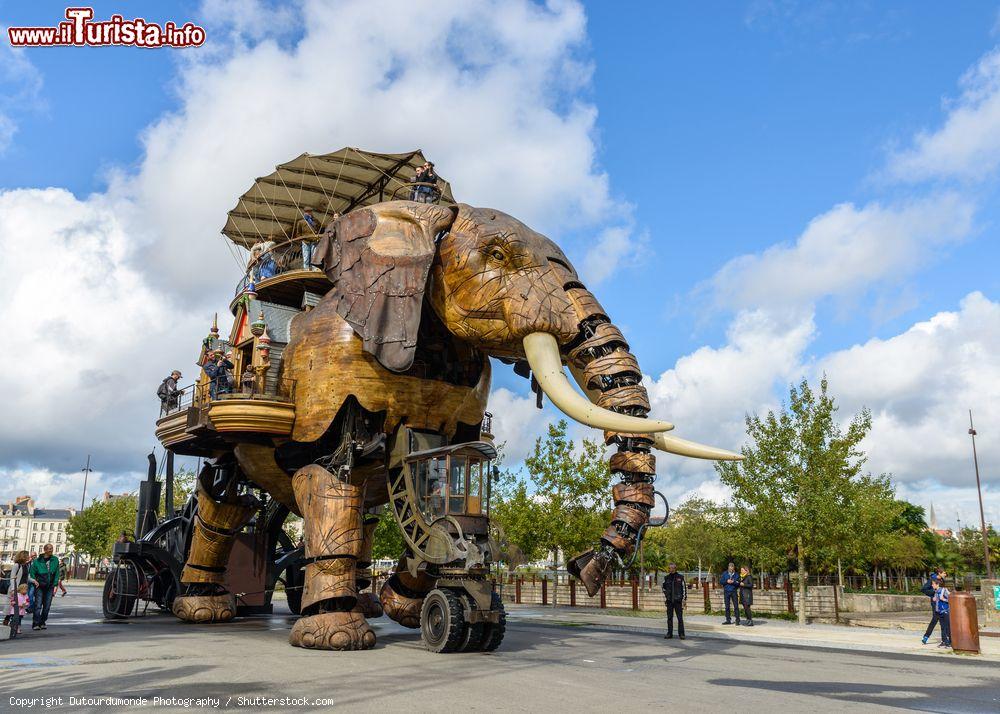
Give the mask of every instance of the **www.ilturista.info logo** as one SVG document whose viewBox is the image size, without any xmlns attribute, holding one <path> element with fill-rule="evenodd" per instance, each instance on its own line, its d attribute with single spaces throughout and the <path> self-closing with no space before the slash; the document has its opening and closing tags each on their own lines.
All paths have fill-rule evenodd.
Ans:
<svg viewBox="0 0 1000 714">
<path fill-rule="evenodd" d="M 202 45 L 206 37 L 205 29 L 189 22 L 181 26 L 169 21 L 161 25 L 149 22 L 141 18 L 126 20 L 120 15 L 112 15 L 108 21 L 93 21 L 94 11 L 89 7 L 71 7 L 64 10 L 67 21 L 61 22 L 55 27 L 8 27 L 8 35 L 12 46 L 128 46 L 148 48 L 171 47 L 175 48 L 194 47 Z"/>
</svg>

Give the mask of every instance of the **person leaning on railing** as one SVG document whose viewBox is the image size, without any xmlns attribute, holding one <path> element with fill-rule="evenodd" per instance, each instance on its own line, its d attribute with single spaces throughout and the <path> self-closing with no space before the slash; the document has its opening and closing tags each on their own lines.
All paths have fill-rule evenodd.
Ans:
<svg viewBox="0 0 1000 714">
<path fill-rule="evenodd" d="M 302 210 L 302 217 L 293 225 L 292 241 L 300 240 L 303 262 L 302 266 L 304 270 L 312 270 L 312 256 L 317 243 L 322 232 L 322 226 L 320 222 L 313 214 L 313 207 L 305 206 Z"/>
<path fill-rule="evenodd" d="M 182 376 L 180 370 L 173 370 L 169 376 L 162 381 L 157 391 L 157 395 L 161 402 L 161 416 L 169 413 L 177 408 L 179 399 L 180 391 L 177 385 Z"/>
</svg>

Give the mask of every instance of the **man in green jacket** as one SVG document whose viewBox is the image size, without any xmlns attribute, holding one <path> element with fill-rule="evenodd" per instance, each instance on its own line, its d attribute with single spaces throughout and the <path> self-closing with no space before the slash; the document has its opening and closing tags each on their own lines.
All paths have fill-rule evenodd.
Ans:
<svg viewBox="0 0 1000 714">
<path fill-rule="evenodd" d="M 53 547 L 50 543 L 44 546 L 43 554 L 32 562 L 28 572 L 29 581 L 35 585 L 35 605 L 33 615 L 33 630 L 46 630 L 46 623 L 53 595 L 60 578 L 60 567 L 59 560 L 53 556 Z"/>
</svg>

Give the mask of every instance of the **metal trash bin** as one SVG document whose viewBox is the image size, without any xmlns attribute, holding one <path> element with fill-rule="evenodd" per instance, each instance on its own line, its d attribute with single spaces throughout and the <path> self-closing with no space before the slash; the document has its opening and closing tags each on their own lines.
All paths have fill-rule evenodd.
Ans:
<svg viewBox="0 0 1000 714">
<path fill-rule="evenodd" d="M 970 592 L 952 592 L 949 599 L 950 620 L 953 652 L 980 654 L 980 642 L 976 599 Z"/>
</svg>

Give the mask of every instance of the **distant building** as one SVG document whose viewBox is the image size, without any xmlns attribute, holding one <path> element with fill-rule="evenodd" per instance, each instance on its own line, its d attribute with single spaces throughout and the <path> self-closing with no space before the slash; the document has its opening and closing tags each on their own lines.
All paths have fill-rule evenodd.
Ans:
<svg viewBox="0 0 1000 714">
<path fill-rule="evenodd" d="M 105 503 L 115 500 L 131 496 L 132 494 L 128 492 L 123 493 L 119 494 L 113 494 L 108 491 L 104 491 L 102 498 L 102 502 Z"/>
<path fill-rule="evenodd" d="M 944 538 L 951 539 L 955 538 L 952 529 L 939 529 L 937 526 L 936 516 L 933 504 L 931 502 L 929 516 L 930 523 L 928 530 Z"/>
<path fill-rule="evenodd" d="M 73 509 L 45 509 L 36 507 L 32 496 L 19 496 L 15 500 L 5 504 L 0 504 L 0 562 L 11 562 L 15 554 L 21 550 L 41 552 L 45 544 L 52 544 L 56 556 L 64 556 L 72 553 L 72 548 L 67 539 L 66 528 L 69 518 L 77 512 Z"/>
</svg>

